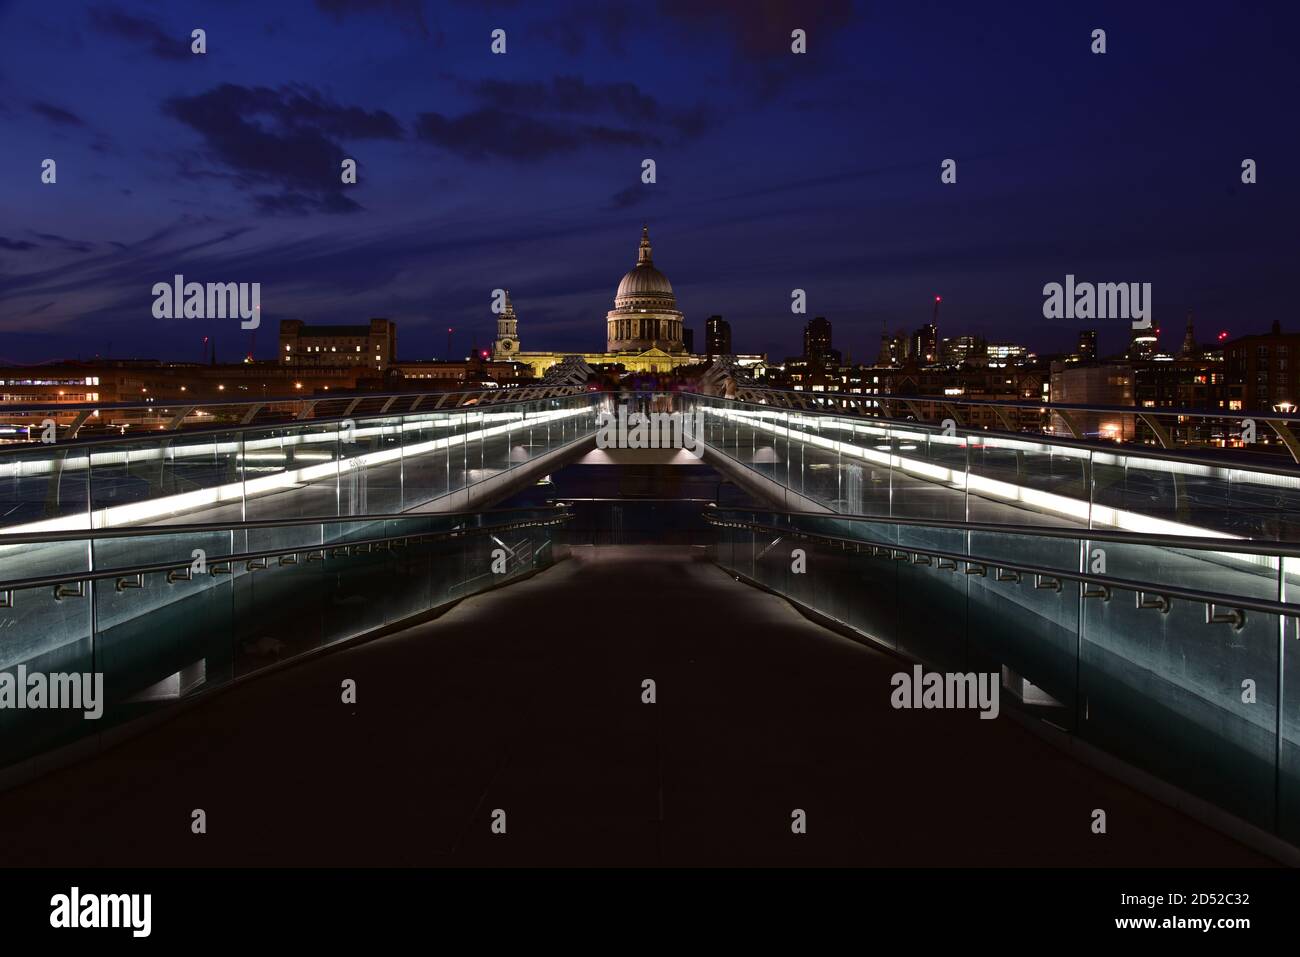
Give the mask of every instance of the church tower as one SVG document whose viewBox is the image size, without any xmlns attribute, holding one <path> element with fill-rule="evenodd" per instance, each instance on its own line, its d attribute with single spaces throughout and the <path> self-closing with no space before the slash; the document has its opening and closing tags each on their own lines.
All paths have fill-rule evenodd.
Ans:
<svg viewBox="0 0 1300 957">
<path fill-rule="evenodd" d="M 504 307 L 497 320 L 497 337 L 493 346 L 493 358 L 498 360 L 511 359 L 519 353 L 519 341 L 517 331 L 517 317 L 509 296 L 509 291 L 505 289 L 505 298 Z"/>
</svg>

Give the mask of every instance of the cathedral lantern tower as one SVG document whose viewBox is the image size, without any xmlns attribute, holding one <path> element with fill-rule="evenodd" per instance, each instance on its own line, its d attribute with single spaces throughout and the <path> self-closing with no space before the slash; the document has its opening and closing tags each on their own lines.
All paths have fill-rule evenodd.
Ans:
<svg viewBox="0 0 1300 957">
<path fill-rule="evenodd" d="M 685 353 L 683 330 L 685 317 L 678 309 L 672 287 L 667 277 L 654 266 L 648 228 L 643 226 L 636 266 L 624 275 L 617 289 L 613 310 L 607 312 L 607 351 L 611 353 L 625 352 L 639 353 L 655 349 L 671 354 Z"/>
</svg>

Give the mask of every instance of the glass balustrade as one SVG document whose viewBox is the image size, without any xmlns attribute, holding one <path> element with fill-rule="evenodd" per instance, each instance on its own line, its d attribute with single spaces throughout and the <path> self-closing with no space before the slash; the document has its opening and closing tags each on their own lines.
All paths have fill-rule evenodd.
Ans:
<svg viewBox="0 0 1300 957">
<path fill-rule="evenodd" d="M 15 533 L 146 525 L 239 522 L 301 517 L 358 515 L 408 510 L 488 480 L 593 434 L 603 395 L 591 393 L 532 401 L 321 421 L 314 420 L 216 431 L 142 434 L 120 439 L 100 439 L 0 449 L 0 530 Z"/>
<path fill-rule="evenodd" d="M 717 529 L 717 561 L 724 566 L 939 671 L 997 672 L 1005 693 L 1020 698 L 1024 707 L 1079 738 L 1293 843 L 1300 841 L 1300 723 L 1293 703 L 1300 692 L 1299 628 L 1300 549 L 1228 539 L 1163 539 L 1094 531 L 1040 531 L 716 508 L 707 514 Z"/>
<path fill-rule="evenodd" d="M 446 603 L 549 565 L 565 511 L 548 508 L 462 514 L 369 515 L 293 522 L 145 528 L 56 533 L 34 542 L 30 536 L 0 535 L 0 679 L 10 690 L 28 692 L 32 675 L 49 682 L 100 675 L 102 717 L 88 720 L 80 708 L 20 707 L 10 700 L 0 710 L 0 767 L 94 733 L 183 696 L 217 688 L 237 678 L 316 649 L 413 618 Z"/>
<path fill-rule="evenodd" d="M 1300 542 L 1300 469 L 1282 465 L 1252 468 L 1225 464 L 1209 456 L 1116 451 L 1035 438 L 786 409 L 690 394 L 679 394 L 674 398 L 680 411 L 702 415 L 704 441 L 715 452 L 830 511 L 848 514 L 1006 524 L 1045 524 L 1173 535 L 1203 535 Z"/>
</svg>

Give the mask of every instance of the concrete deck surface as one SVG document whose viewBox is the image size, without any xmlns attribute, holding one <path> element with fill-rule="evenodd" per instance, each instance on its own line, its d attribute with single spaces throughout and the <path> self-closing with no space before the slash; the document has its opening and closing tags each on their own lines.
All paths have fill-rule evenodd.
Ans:
<svg viewBox="0 0 1300 957">
<path fill-rule="evenodd" d="M 1260 865 L 1269 859 L 1069 758 L 1009 719 L 979 720 L 975 711 L 895 711 L 889 706 L 890 676 L 905 665 L 811 623 L 781 599 L 739 583 L 686 548 L 589 548 L 532 579 L 463 602 L 435 621 L 252 680 L 92 759 L 0 795 L 0 857 L 6 865 L 996 865 L 1101 866 Z M 359 685 L 356 706 L 341 704 L 340 685 L 348 677 Z M 1107 809 L 1108 834 L 1090 833 L 1091 810 Z M 191 810 L 206 811 L 208 834 L 191 834 Z M 806 810 L 807 834 L 791 834 L 791 812 Z M 657 704 L 640 702 L 645 678 L 657 682 Z M 507 834 L 491 833 L 491 814 L 505 810 Z"/>
</svg>

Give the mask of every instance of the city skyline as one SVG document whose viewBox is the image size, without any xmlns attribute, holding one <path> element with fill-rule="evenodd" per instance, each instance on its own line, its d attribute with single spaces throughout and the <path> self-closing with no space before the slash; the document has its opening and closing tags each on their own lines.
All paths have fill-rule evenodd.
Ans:
<svg viewBox="0 0 1300 957">
<path fill-rule="evenodd" d="M 936 358 L 921 364 L 952 364 L 945 359 L 948 343 L 982 342 L 985 346 L 1022 347 L 1030 358 L 1042 359 L 1077 356 L 1088 361 L 1127 356 L 1132 334 L 1131 328 L 1110 329 L 1113 338 L 1122 337 L 1122 347 L 1104 346 L 1097 326 L 1081 326 L 1073 333 L 1073 341 L 1056 353 L 1037 348 L 1032 340 L 993 339 L 956 328 L 945 336 L 946 326 L 938 325 Z M 145 352 L 130 355 L 68 354 L 30 365 L 34 366 L 70 362 L 153 360 L 168 363 L 237 363 L 249 360 L 249 354 L 239 349 L 238 333 L 233 334 L 234 345 L 228 353 L 219 351 L 220 343 L 202 339 L 203 354 L 197 361 L 193 356 Z M 438 361 L 460 362 L 481 357 L 513 362 L 509 355 L 492 357 L 491 331 L 474 330 L 475 339 L 468 349 L 425 356 L 393 348 L 391 357 L 409 362 Z M 868 366 L 879 365 L 880 339 L 890 344 L 912 340 L 933 323 L 924 323 L 916 328 L 890 327 L 877 336 L 875 355 L 848 352 L 840 347 L 838 333 L 832 333 L 836 353 L 843 356 L 842 365 Z M 778 365 L 791 358 L 807 358 L 806 344 L 802 349 L 798 340 L 806 342 L 808 325 L 820 319 L 829 322 L 833 330 L 840 320 L 833 316 L 803 316 L 795 341 L 773 353 L 764 353 L 770 365 Z M 1206 335 L 1198 328 L 1195 342 L 1204 351 L 1217 351 L 1235 339 L 1266 334 L 1268 329 L 1223 330 Z M 712 314 L 701 321 L 697 332 L 693 324 L 687 324 L 698 346 L 695 352 L 704 362 L 709 320 L 720 319 L 728 323 L 728 341 L 733 339 L 733 323 L 725 314 Z M 1184 345 L 1185 327 L 1179 327 L 1177 336 L 1159 327 L 1156 354 L 1176 357 L 1181 349 L 1168 347 L 1176 339 Z M 253 358 L 262 362 L 283 361 L 276 348 L 284 329 L 278 326 L 263 336 L 270 345 Z M 378 322 L 397 324 L 388 316 L 372 316 L 362 320 L 313 324 L 324 330 L 334 327 L 342 331 Z M 519 327 L 518 338 L 528 338 L 525 352 L 549 345 L 535 340 L 527 323 Z M 1092 333 L 1094 354 L 1079 356 L 1080 337 Z M 760 355 L 744 348 L 734 348 L 722 355 Z M 0 360 L 0 366 L 22 367 L 30 364 Z M 523 322 L 511 304 L 510 322 Z M 549 352 L 595 352 L 599 349 L 573 350 L 553 349 Z M 285 320 L 281 321 L 302 326 L 303 320 Z M 491 316 L 491 323 L 499 324 L 500 316 Z M 508 302 L 513 296 L 506 290 Z M 962 348 L 963 357 L 970 351 Z"/>
<path fill-rule="evenodd" d="M 197 357 L 205 334 L 228 356 L 244 355 L 254 336 L 218 322 L 155 321 L 148 313 L 151 286 L 179 272 L 203 281 L 262 282 L 266 321 L 361 322 L 380 315 L 401 323 L 409 356 L 445 356 L 447 326 L 456 328 L 455 355 L 493 340 L 492 289 L 511 288 L 526 336 L 560 352 L 597 348 L 614 278 L 628 268 L 627 233 L 648 221 L 689 326 L 699 338 L 709 315 L 727 316 L 739 351 L 786 356 L 810 316 L 830 317 L 842 349 L 869 362 L 878 350 L 880 327 L 913 329 L 927 321 L 932 294 L 944 295 L 942 328 L 1067 353 L 1081 326 L 1042 319 L 1042 286 L 1070 272 L 1100 281 L 1151 282 L 1157 324 L 1179 326 L 1189 308 L 1205 326 L 1245 334 L 1284 314 L 1293 195 L 1280 159 L 1290 133 L 1250 91 L 1280 83 L 1286 31 L 1204 5 L 1172 25 L 1155 13 L 1103 6 L 1088 14 L 1035 10 L 994 23 L 973 14 L 877 11 L 838 1 L 807 12 L 790 3 L 718 4 L 705 10 L 678 3 L 550 6 L 301 2 L 276 11 L 78 4 L 57 19 L 35 3 L 0 1 L 0 119 L 10 134 L 0 157 L 0 360 L 27 363 L 98 354 Z M 358 184 L 338 185 L 334 163 L 341 155 L 358 159 Z M 1261 165 L 1257 184 L 1240 183 L 1241 142 Z M 1105 57 L 1090 53 L 1088 34 L 1100 24 L 1111 38 Z M 209 52 L 194 57 L 187 45 L 192 27 L 208 30 Z M 808 30 L 808 56 L 790 57 L 789 31 Z M 507 30 L 508 53 L 495 57 L 488 48 L 492 29 Z M 42 184 L 40 162 L 58 157 L 58 183 Z M 794 288 L 807 290 L 807 315 L 789 312 Z M 1105 353 L 1124 323 L 1098 326 Z M 640 182 L 645 157 L 657 160 L 657 183 Z M 957 159 L 957 182 L 941 183 L 941 162 Z M 256 356 L 271 358 L 274 335 L 257 337 Z"/>
<path fill-rule="evenodd" d="M 948 328 L 940 323 L 940 307 L 944 298 L 936 294 L 930 298 L 933 309 L 929 322 L 912 329 L 903 324 L 891 329 L 886 321 L 882 322 L 879 346 L 875 360 L 867 356 L 865 350 L 854 357 L 850 350 L 838 348 L 832 350 L 837 364 L 858 366 L 918 364 L 922 365 L 950 365 L 963 363 L 972 353 L 972 346 L 1011 348 L 1021 350 L 1024 359 L 1049 358 L 1068 356 L 1093 360 L 1124 356 L 1131 351 L 1136 326 L 1121 325 L 1119 332 L 1123 337 L 1122 348 L 1102 347 L 1099 327 L 1095 324 L 1078 327 L 1074 349 L 1060 352 L 1050 352 L 1038 349 L 1031 340 L 992 339 L 986 336 L 955 329 L 952 335 L 941 335 Z M 530 341 L 526 349 L 522 344 L 517 315 L 509 290 L 493 290 L 494 305 L 489 309 L 497 336 L 495 345 L 481 340 L 481 331 L 475 325 L 460 338 L 471 336 L 471 347 L 461 356 L 452 349 L 455 329 L 448 327 L 448 352 L 441 355 L 423 356 L 400 354 L 391 345 L 387 350 L 388 361 L 458 361 L 491 357 L 498 360 L 510 361 L 517 357 L 510 354 L 523 348 L 525 355 L 536 352 L 539 343 Z M 286 326 L 303 326 L 301 319 L 280 319 L 278 345 L 273 345 L 269 354 L 255 355 L 256 330 L 261 324 L 259 315 L 256 322 L 242 321 L 241 328 L 251 328 L 248 338 L 249 350 L 240 352 L 239 333 L 234 333 L 235 348 L 229 357 L 223 356 L 220 361 L 265 361 L 284 362 L 288 358 L 279 351 L 284 347 L 284 330 Z M 789 359 L 810 356 L 809 337 L 811 329 L 821 326 L 818 336 L 827 339 L 817 351 L 829 351 L 831 330 L 839 319 L 813 315 L 805 320 L 798 331 L 804 341 L 801 351 L 786 350 L 772 354 L 763 353 L 771 364 L 779 364 Z M 203 284 L 185 284 L 185 277 L 177 274 L 171 283 L 158 283 L 153 290 L 168 319 L 190 322 L 197 320 L 182 317 L 182 303 L 192 286 L 199 293 Z M 655 269 L 649 255 L 650 244 L 648 224 L 642 223 L 641 240 L 636 266 L 626 274 L 615 295 L 616 306 L 628 281 L 646 267 L 666 289 L 668 309 L 675 306 L 673 291 L 666 278 Z M 173 363 L 193 361 L 191 357 L 164 354 L 112 355 L 97 353 L 90 356 L 81 354 L 61 356 L 40 364 L 60 363 L 69 361 L 154 360 Z M 332 327 L 341 330 L 380 323 L 396 328 L 396 321 L 386 316 L 371 316 L 360 322 L 341 322 L 312 324 L 325 334 Z M 1152 342 L 1151 353 L 1163 356 L 1176 356 L 1180 350 L 1170 350 L 1159 340 L 1164 330 L 1154 324 L 1149 337 Z M 217 362 L 219 344 L 214 334 L 200 338 L 203 349 L 202 363 Z M 1221 348 L 1228 341 L 1251 332 L 1236 334 L 1222 329 L 1204 344 L 1196 337 L 1191 345 L 1207 344 Z M 1193 315 L 1189 312 L 1184 329 L 1181 352 L 1187 352 L 1188 336 L 1192 336 Z M 700 343 L 702 347 L 708 335 L 709 323 L 715 319 L 726 319 L 724 315 L 714 314 L 702 323 Z M 616 352 L 625 351 L 636 343 L 621 343 L 617 350 L 612 344 L 606 358 L 614 359 Z M 1080 342 L 1084 336 L 1091 336 L 1091 344 L 1087 354 L 1081 354 Z M 208 283 L 207 298 L 209 302 L 221 285 Z M 955 360 L 949 349 L 949 343 L 958 344 L 960 356 Z M 247 308 L 247 302 L 240 308 L 237 294 L 231 301 L 231 309 Z M 730 348 L 727 353 L 758 355 L 743 349 Z M 791 313 L 802 319 L 806 315 L 806 302 L 801 304 L 801 311 Z M 649 339 L 631 351 L 655 347 Z M 631 308 L 623 315 L 639 315 L 647 310 Z M 694 335 L 693 323 L 686 322 L 686 335 Z M 0 357 L 0 365 L 20 365 Z M 927 347 L 921 350 L 919 337 L 926 337 Z M 536 331 L 525 322 L 524 335 Z M 500 338 L 503 329 L 508 329 L 508 340 Z M 917 364 L 915 357 L 923 352 L 925 357 Z M 892 355 L 888 363 L 883 358 L 887 351 Z M 549 353 L 557 355 L 567 350 L 553 350 Z M 503 341 L 508 344 L 504 350 L 499 349 Z M 683 351 L 680 342 L 673 349 Z M 1081 323 L 1089 320 L 1081 318 L 1073 321 Z M 727 337 L 731 342 L 729 321 Z M 590 355 L 598 350 L 584 350 Z M 155 307 L 155 318 L 160 310 Z"/>
</svg>

